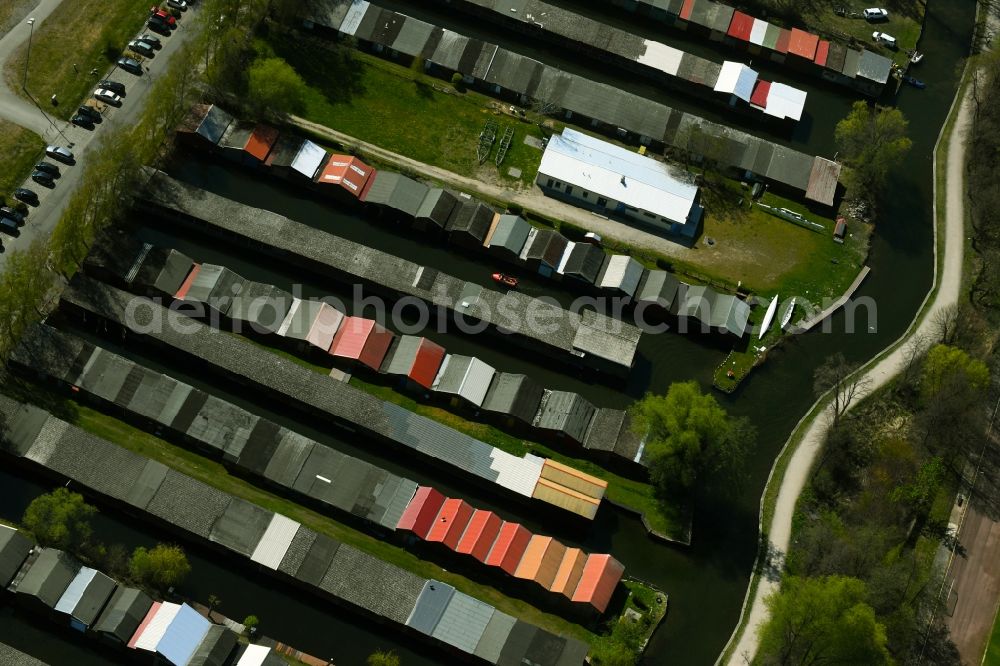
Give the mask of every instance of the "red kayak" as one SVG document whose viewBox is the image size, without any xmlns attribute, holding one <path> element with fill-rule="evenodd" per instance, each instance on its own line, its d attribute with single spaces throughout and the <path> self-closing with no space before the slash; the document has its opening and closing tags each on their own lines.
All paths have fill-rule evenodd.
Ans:
<svg viewBox="0 0 1000 666">
<path fill-rule="evenodd" d="M 492 274 L 492 279 L 496 282 L 510 288 L 516 288 L 518 284 L 518 280 L 514 277 L 499 272 Z"/>
</svg>

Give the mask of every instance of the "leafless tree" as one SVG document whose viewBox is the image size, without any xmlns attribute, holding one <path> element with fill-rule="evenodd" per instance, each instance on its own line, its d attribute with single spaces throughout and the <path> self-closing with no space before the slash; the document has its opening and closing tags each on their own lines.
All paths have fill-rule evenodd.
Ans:
<svg viewBox="0 0 1000 666">
<path fill-rule="evenodd" d="M 870 384 L 870 379 L 857 373 L 858 365 L 847 361 L 843 354 L 838 352 L 826 360 L 814 373 L 814 391 L 820 396 L 830 391 L 833 401 L 833 409 L 832 424 L 836 426 L 855 400 L 863 395 Z"/>
</svg>

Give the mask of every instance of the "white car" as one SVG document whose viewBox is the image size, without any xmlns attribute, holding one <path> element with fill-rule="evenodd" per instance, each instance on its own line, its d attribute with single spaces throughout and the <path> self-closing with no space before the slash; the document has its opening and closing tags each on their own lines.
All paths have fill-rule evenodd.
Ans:
<svg viewBox="0 0 1000 666">
<path fill-rule="evenodd" d="M 50 145 L 45 148 L 46 155 L 65 163 L 74 163 L 74 154 L 68 149 L 62 146 Z"/>
<path fill-rule="evenodd" d="M 98 100 L 112 104 L 116 106 L 120 106 L 122 100 L 120 96 L 109 90 L 100 88 L 95 90 L 93 96 Z"/>
<path fill-rule="evenodd" d="M 874 41 L 885 45 L 893 49 L 897 47 L 896 38 L 886 33 L 875 31 L 872 35 Z"/>
<path fill-rule="evenodd" d="M 865 19 L 871 22 L 888 20 L 889 15 L 887 10 L 883 8 L 868 8 L 863 10 L 863 14 Z"/>
</svg>

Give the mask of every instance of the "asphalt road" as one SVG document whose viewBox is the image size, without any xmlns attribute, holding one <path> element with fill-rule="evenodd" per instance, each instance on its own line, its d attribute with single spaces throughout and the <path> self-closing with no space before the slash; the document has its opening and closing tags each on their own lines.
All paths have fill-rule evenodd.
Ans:
<svg viewBox="0 0 1000 666">
<path fill-rule="evenodd" d="M 165 72 L 170 56 L 183 47 L 193 34 L 191 26 L 197 15 L 197 9 L 189 9 L 178 22 L 178 26 L 169 37 L 159 35 L 164 47 L 144 63 L 149 68 L 143 75 L 137 76 L 115 68 L 92 77 L 94 81 L 110 79 L 124 83 L 126 91 L 121 108 L 107 107 L 103 121 L 90 130 L 75 126 L 65 121 L 49 118 L 39 108 L 7 89 L 0 76 L 0 117 L 37 132 L 48 142 L 68 147 L 73 151 L 76 161 L 72 166 L 59 164 L 61 175 L 51 190 L 27 179 L 23 186 L 37 193 L 40 201 L 30 212 L 18 237 L 4 236 L 0 262 L 1 272 L 12 249 L 27 248 L 35 238 L 48 236 L 60 218 L 92 157 L 97 137 L 119 127 L 135 123 L 144 107 L 146 90 Z M 0 40 L 0 70 L 18 46 L 29 38 L 29 26 L 23 21 Z M 29 16 L 36 18 L 34 26 L 36 33 L 43 21 L 63 0 L 42 0 Z M 49 104 L 49 95 L 44 96 L 43 108 Z M 63 102 L 75 106 L 85 100 Z M 71 54 L 71 45 L 67 45 L 67 52 Z M 88 72 L 79 75 L 90 77 Z"/>
<path fill-rule="evenodd" d="M 964 663 L 980 664 L 990 634 L 1000 592 L 1000 523 L 993 520 L 972 499 L 958 538 L 964 554 L 957 554 L 953 560 L 948 583 L 948 607 L 950 611 L 947 621 L 951 634 Z"/>
</svg>

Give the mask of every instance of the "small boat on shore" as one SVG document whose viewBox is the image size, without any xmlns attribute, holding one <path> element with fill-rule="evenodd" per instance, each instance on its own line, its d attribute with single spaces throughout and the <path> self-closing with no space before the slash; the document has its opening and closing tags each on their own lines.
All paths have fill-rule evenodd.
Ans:
<svg viewBox="0 0 1000 666">
<path fill-rule="evenodd" d="M 497 283 L 512 289 L 517 288 L 518 284 L 518 278 L 498 272 L 491 275 L 492 279 Z"/>
<path fill-rule="evenodd" d="M 918 89 L 922 89 L 926 88 L 926 84 L 922 81 L 910 75 L 903 76 L 903 81 L 909 85 Z"/>
<path fill-rule="evenodd" d="M 762 339 L 771 326 L 775 315 L 778 303 L 778 295 L 775 295 L 771 301 L 764 317 L 758 337 L 758 339 Z"/>
<path fill-rule="evenodd" d="M 780 320 L 780 328 L 784 331 L 790 322 L 795 309 L 796 301 L 795 297 L 792 298 L 784 304 Z"/>
<path fill-rule="evenodd" d="M 920 52 L 915 49 L 911 49 L 907 51 L 908 58 L 911 64 L 916 64 L 922 61 L 924 54 Z"/>
</svg>

